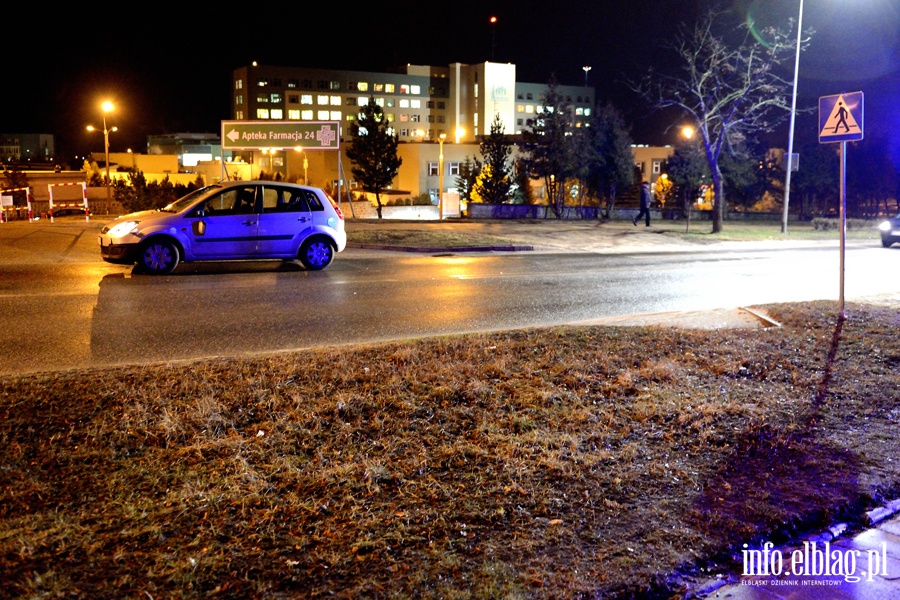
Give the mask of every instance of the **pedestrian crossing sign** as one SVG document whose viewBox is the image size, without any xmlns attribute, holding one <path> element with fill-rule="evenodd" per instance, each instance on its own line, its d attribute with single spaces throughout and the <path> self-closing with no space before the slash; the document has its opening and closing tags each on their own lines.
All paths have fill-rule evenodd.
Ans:
<svg viewBox="0 0 900 600">
<path fill-rule="evenodd" d="M 854 141 L 863 140 L 863 92 L 854 92 L 822 97 L 819 100 L 819 143 Z"/>
</svg>

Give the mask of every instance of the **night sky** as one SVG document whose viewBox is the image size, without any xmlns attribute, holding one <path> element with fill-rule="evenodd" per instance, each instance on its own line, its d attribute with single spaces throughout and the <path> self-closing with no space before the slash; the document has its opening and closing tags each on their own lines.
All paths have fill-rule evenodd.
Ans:
<svg viewBox="0 0 900 600">
<path fill-rule="evenodd" d="M 648 71 L 671 68 L 672 56 L 667 47 L 680 23 L 692 23 L 711 6 L 711 0 L 478 1 L 368 3 L 360 8 L 309 8 L 309 3 L 250 4 L 240 9 L 197 3 L 173 3 L 160 0 L 144 15 L 90 12 L 87 5 L 52 10 L 52 24 L 33 28 L 5 61 L 4 80 L 0 132 L 54 134 L 62 158 L 102 150 L 102 134 L 85 132 L 85 125 L 101 126 L 100 101 L 110 98 L 117 106 L 108 123 L 120 128 L 110 136 L 111 151 L 144 151 L 148 134 L 192 132 L 218 133 L 221 120 L 229 119 L 231 70 L 254 61 L 283 66 L 382 71 L 400 63 L 446 65 L 452 62 L 475 63 L 491 60 L 516 63 L 518 81 L 543 84 L 553 74 L 564 85 L 584 85 L 584 66 L 589 64 L 588 83 L 597 89 L 598 101 L 611 100 L 627 115 L 636 143 L 674 143 L 674 133 L 664 130 L 671 123 L 652 116 L 625 83 Z M 818 97 L 848 91 L 864 91 L 866 137 L 882 134 L 894 139 L 895 161 L 900 162 L 900 4 L 896 0 L 804 0 L 804 29 L 815 29 L 810 48 L 800 58 L 799 106 L 816 106 Z M 761 25 L 798 17 L 799 0 L 745 0 L 718 5 L 741 15 L 751 15 Z M 798 117 L 797 136 L 815 139 L 816 115 Z M 784 75 L 792 78 L 793 60 Z"/>
</svg>

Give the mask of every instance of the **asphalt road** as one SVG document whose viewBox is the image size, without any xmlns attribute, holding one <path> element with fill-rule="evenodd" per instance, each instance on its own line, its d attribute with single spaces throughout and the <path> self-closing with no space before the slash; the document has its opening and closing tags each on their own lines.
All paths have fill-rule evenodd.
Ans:
<svg viewBox="0 0 900 600">
<path fill-rule="evenodd" d="M 99 224 L 58 220 L 54 223 L 0 223 L 0 373 L 15 373 L 253 353 L 433 335 L 560 324 L 665 311 L 695 311 L 778 302 L 838 298 L 839 257 L 834 244 L 776 245 L 741 244 L 699 249 L 674 243 L 662 237 L 620 228 L 602 235 L 584 224 L 553 226 L 540 236 L 537 251 L 505 253 L 417 253 L 348 249 L 325 271 L 308 272 L 298 265 L 271 261 L 182 265 L 172 276 L 158 277 L 133 274 L 133 269 L 101 262 L 95 235 Z M 896 294 L 900 287 L 888 276 L 900 255 L 900 249 L 886 250 L 868 241 L 847 249 L 847 300 Z M 505 228 L 508 236 L 526 235 L 518 225 Z M 635 236 L 623 244 L 621 235 Z"/>
</svg>

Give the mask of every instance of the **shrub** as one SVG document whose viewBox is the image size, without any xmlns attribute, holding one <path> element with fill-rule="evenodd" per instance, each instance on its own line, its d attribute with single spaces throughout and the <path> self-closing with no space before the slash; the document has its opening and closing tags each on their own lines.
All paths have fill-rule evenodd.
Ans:
<svg viewBox="0 0 900 600">
<path fill-rule="evenodd" d="M 838 231 L 841 225 L 840 219 L 832 218 L 820 218 L 813 218 L 812 225 L 814 230 L 819 231 L 829 231 L 833 230 Z M 862 230 L 871 229 L 877 227 L 877 223 L 862 219 L 848 219 L 846 223 L 847 230 L 854 230 L 858 231 Z"/>
</svg>

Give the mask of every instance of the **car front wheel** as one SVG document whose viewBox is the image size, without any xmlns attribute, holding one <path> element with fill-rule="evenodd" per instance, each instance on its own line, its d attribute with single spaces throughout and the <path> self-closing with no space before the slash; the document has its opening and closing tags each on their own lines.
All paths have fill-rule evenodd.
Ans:
<svg viewBox="0 0 900 600">
<path fill-rule="evenodd" d="M 152 239 L 143 245 L 138 259 L 140 268 L 145 272 L 151 274 L 167 274 L 172 272 L 179 263 L 179 252 L 177 247 L 173 242 L 163 239 L 156 240 Z"/>
<path fill-rule="evenodd" d="M 334 248 L 330 242 L 324 238 L 318 237 L 309 239 L 302 244 L 299 253 L 299 259 L 306 268 L 310 270 L 321 270 L 325 268 L 332 262 L 334 255 Z"/>
</svg>

